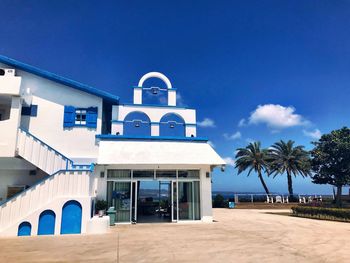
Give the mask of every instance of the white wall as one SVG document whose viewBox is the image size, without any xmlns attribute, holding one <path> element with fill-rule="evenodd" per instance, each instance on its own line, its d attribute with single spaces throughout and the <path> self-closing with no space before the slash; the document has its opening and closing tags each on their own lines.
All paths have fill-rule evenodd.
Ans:
<svg viewBox="0 0 350 263">
<path fill-rule="evenodd" d="M 16 143 L 17 137 L 17 131 L 19 124 L 20 121 L 21 107 L 20 97 L 11 97 L 11 105 L 10 118 L 6 120 L 0 121 L 0 129 L 1 133 L 0 140 L 0 157 L 11 157 L 15 156 Z"/>
<path fill-rule="evenodd" d="M 95 144 L 95 135 L 101 133 L 102 107 L 102 98 L 64 86 L 54 82 L 17 69 L 16 74 L 22 77 L 22 82 L 21 89 L 24 90 L 28 88 L 33 92 L 32 104 L 38 105 L 38 112 L 37 117 L 22 116 L 21 123 L 21 127 L 29 130 L 34 135 L 52 147 L 68 157 L 72 158 L 77 157 L 96 158 L 98 153 L 98 148 Z M 66 105 L 85 108 L 90 107 L 98 107 L 98 114 L 97 129 L 89 129 L 85 127 L 75 127 L 68 129 L 63 129 L 64 107 Z"/>
<path fill-rule="evenodd" d="M 12 169 L 10 170 L 0 170 L 0 202 L 2 199 L 2 201 L 6 200 L 7 194 L 7 188 L 8 186 L 21 185 L 26 185 L 30 186 L 47 176 L 45 173 L 38 171 L 39 172 L 35 175 L 29 175 L 30 170 L 16 170 Z"/>
</svg>

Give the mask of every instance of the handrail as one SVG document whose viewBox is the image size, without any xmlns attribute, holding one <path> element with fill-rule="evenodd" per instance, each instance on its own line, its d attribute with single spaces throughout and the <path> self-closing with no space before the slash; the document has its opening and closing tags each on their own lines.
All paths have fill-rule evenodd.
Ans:
<svg viewBox="0 0 350 263">
<path fill-rule="evenodd" d="M 60 155 L 67 160 L 73 164 L 73 162 L 70 158 L 66 157 L 66 156 L 50 146 L 46 143 L 31 133 L 29 131 L 22 128 L 19 128 L 19 130 L 27 134 L 32 137 L 36 140 L 40 142 L 42 144 L 49 148 L 49 149 L 53 151 L 57 154 Z"/>
<path fill-rule="evenodd" d="M 15 199 L 26 192 L 34 188 L 38 185 L 45 181 L 46 180 L 53 177 L 54 176 L 59 173 L 64 172 L 92 172 L 91 169 L 87 170 L 73 170 L 75 169 L 67 170 L 62 169 L 48 176 L 43 178 L 23 191 L 15 194 L 15 195 L 7 199 L 1 203 L 0 204 L 0 208 L 1 208 L 8 202 Z"/>
</svg>

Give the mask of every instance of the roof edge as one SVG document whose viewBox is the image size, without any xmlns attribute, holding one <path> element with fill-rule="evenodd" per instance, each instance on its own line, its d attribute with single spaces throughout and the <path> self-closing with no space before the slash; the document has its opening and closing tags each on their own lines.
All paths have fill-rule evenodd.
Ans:
<svg viewBox="0 0 350 263">
<path fill-rule="evenodd" d="M 13 67 L 50 80 L 63 85 L 94 95 L 115 103 L 119 104 L 119 97 L 109 93 L 79 82 L 56 74 L 36 67 L 16 60 L 2 55 L 0 55 L 0 62 Z"/>
</svg>

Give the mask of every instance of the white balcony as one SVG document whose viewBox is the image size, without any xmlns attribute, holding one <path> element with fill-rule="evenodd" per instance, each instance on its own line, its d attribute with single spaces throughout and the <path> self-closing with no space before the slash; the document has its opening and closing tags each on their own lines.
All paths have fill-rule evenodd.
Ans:
<svg viewBox="0 0 350 263">
<path fill-rule="evenodd" d="M 21 77 L 15 76 L 10 76 L 4 75 L 6 76 L 0 76 L 0 95 L 4 95 L 19 96 L 20 94 Z"/>
</svg>

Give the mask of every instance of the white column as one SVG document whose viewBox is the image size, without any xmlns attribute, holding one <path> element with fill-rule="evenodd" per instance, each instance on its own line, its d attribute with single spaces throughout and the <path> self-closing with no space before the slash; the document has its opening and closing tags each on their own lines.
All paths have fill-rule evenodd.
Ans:
<svg viewBox="0 0 350 263">
<path fill-rule="evenodd" d="M 168 106 L 176 106 L 176 90 L 172 89 L 168 89 Z"/>
<path fill-rule="evenodd" d="M 151 123 L 151 136 L 159 136 L 160 134 L 160 130 L 159 123 Z"/>
<path fill-rule="evenodd" d="M 133 100 L 134 104 L 142 104 L 142 87 L 135 87 L 134 90 L 134 96 Z"/>
</svg>

